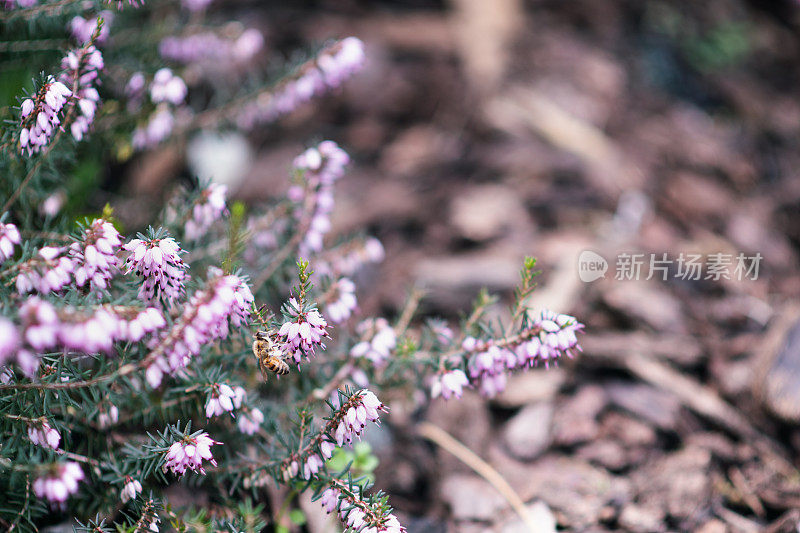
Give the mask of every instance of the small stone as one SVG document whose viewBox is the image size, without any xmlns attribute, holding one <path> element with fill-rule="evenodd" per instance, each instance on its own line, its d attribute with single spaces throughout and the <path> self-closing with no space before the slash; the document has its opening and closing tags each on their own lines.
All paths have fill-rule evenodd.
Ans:
<svg viewBox="0 0 800 533">
<path fill-rule="evenodd" d="M 654 532 L 666 530 L 663 522 L 664 518 L 664 513 L 660 509 L 649 507 L 645 507 L 634 504 L 630 504 L 625 506 L 620 515 L 619 520 L 620 525 L 629 530 L 634 531 L 649 531 Z"/>
<path fill-rule="evenodd" d="M 447 477 L 441 484 L 441 495 L 443 499 L 449 506 L 455 520 L 467 520 L 492 521 L 507 504 L 505 500 L 488 482 L 477 476 L 465 474 L 457 474 Z"/>
<path fill-rule="evenodd" d="M 604 409 L 608 402 L 607 396 L 604 390 L 596 385 L 588 385 L 582 387 L 575 396 L 568 399 L 563 405 L 559 405 L 554 415 L 553 432 L 554 440 L 557 444 L 569 446 L 594 439 L 598 433 L 599 427 L 597 421 L 598 414 Z"/>
<path fill-rule="evenodd" d="M 556 518 L 546 503 L 542 501 L 537 501 L 526 506 L 527 513 L 530 520 L 535 525 L 535 529 L 530 529 L 523 520 L 516 515 L 499 529 L 501 533 L 555 533 L 556 529 Z"/>
<path fill-rule="evenodd" d="M 511 454 L 519 460 L 528 461 L 533 459 L 542 453 L 549 445 L 551 441 L 551 429 L 553 414 L 553 406 L 549 403 L 537 403 L 524 408 L 505 424 L 502 435 L 503 441 Z"/>
<path fill-rule="evenodd" d="M 664 430 L 671 430 L 675 429 L 680 408 L 680 402 L 674 395 L 644 384 L 635 384 L 620 382 L 606 387 L 612 403 L 621 408 Z"/>
<path fill-rule="evenodd" d="M 626 452 L 618 442 L 611 440 L 598 440 L 589 443 L 577 450 L 576 456 L 601 466 L 611 471 L 618 471 L 628 465 L 628 460 Z"/>
<path fill-rule="evenodd" d="M 795 422 L 800 421 L 800 321 L 797 321 L 786 334 L 784 343 L 773 360 L 767 372 L 764 382 L 764 399 L 766 404 L 775 414 L 788 421 Z"/>
<path fill-rule="evenodd" d="M 492 400 L 495 404 L 505 407 L 515 408 L 534 403 L 552 400 L 564 382 L 565 376 L 563 369 L 559 367 L 544 371 L 533 371 L 514 374 L 510 376 L 505 390 Z"/>
<path fill-rule="evenodd" d="M 507 233 L 510 228 L 522 225 L 530 232 L 530 224 L 526 210 L 519 196 L 509 187 L 498 185 L 482 185 L 464 191 L 453 199 L 450 209 L 450 217 L 451 223 L 461 236 L 474 241 L 484 241 Z"/>
</svg>

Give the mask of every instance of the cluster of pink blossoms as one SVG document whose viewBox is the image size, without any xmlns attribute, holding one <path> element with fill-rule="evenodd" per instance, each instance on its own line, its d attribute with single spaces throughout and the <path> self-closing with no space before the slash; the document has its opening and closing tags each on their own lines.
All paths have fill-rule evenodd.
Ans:
<svg viewBox="0 0 800 533">
<path fill-rule="evenodd" d="M 95 86 L 99 73 L 104 67 L 104 63 L 102 55 L 96 47 L 94 45 L 70 51 L 62 61 L 61 65 L 64 70 L 60 77 L 60 81 L 66 85 L 77 88 L 74 96 L 77 100 L 77 115 L 70 126 L 71 133 L 76 141 L 80 141 L 88 131 L 94 119 L 95 113 L 100 101 L 99 94 Z"/>
<path fill-rule="evenodd" d="M 341 411 L 343 413 L 333 433 L 333 437 L 339 446 L 351 443 L 355 437 L 359 437 L 365 427 L 367 422 L 372 421 L 379 425 L 379 420 L 380 412 L 388 412 L 388 407 L 383 404 L 371 391 L 365 389 L 355 393 L 346 404 L 342 406 Z"/>
<path fill-rule="evenodd" d="M 295 214 L 296 218 L 303 218 L 309 206 L 304 204 L 310 204 L 311 218 L 308 229 L 300 246 L 300 255 L 305 255 L 322 250 L 324 235 L 331 229 L 330 216 L 334 204 L 333 191 L 333 185 L 344 173 L 345 166 L 349 163 L 349 156 L 334 141 L 324 141 L 315 148 L 310 148 L 296 158 L 294 162 L 294 168 L 303 173 L 305 181 L 305 187 L 298 185 L 293 185 L 287 193 L 290 199 L 301 204 Z M 309 199 L 305 195 L 312 195 Z"/>
<path fill-rule="evenodd" d="M 174 239 L 168 237 L 148 239 L 140 235 L 141 238 L 133 239 L 122 247 L 131 254 L 126 258 L 126 273 L 134 272 L 144 279 L 138 294 L 141 300 L 150 303 L 154 303 L 161 300 L 171 303 L 184 292 L 184 283 L 188 276 L 186 272 L 187 266 L 183 261 L 180 256 L 184 251 Z"/>
<path fill-rule="evenodd" d="M 356 287 L 352 280 L 345 278 L 341 278 L 336 282 L 332 288 L 335 291 L 336 299 L 329 303 L 326 308 L 326 314 L 334 324 L 341 324 L 349 318 L 357 308 L 357 301 L 355 293 Z"/>
<path fill-rule="evenodd" d="M 126 476 L 126 482 L 121 491 L 120 496 L 120 500 L 124 503 L 132 499 L 135 499 L 137 495 L 142 492 L 142 487 L 141 483 L 137 480 L 130 477 L 131 476 Z"/>
<path fill-rule="evenodd" d="M 138 149 L 155 146 L 168 137 L 174 128 L 175 122 L 175 117 L 170 105 L 179 106 L 186 98 L 188 90 L 184 81 L 167 68 L 161 68 L 155 75 L 150 87 L 150 99 L 157 106 L 145 125 L 136 128 L 133 133 L 132 140 L 133 146 Z M 129 106 L 136 108 L 140 105 L 144 95 L 145 81 L 144 75 L 140 73 L 134 73 L 125 89 L 130 99 Z"/>
<path fill-rule="evenodd" d="M 225 202 L 227 190 L 226 185 L 215 184 L 211 184 L 200 193 L 200 197 L 194 204 L 191 211 L 191 216 L 187 221 L 185 225 L 185 236 L 187 240 L 194 241 L 202 237 L 211 225 L 222 216 L 226 208 Z"/>
<path fill-rule="evenodd" d="M 470 377 L 479 383 L 480 392 L 489 397 L 493 397 L 505 388 L 507 377 L 506 373 L 510 370 L 534 366 L 541 362 L 547 367 L 552 363 L 557 363 L 558 358 L 564 355 L 571 357 L 579 350 L 576 333 L 584 327 L 574 317 L 543 310 L 527 329 L 520 334 L 514 343 L 499 343 L 492 340 L 482 341 L 469 337 L 462 343 L 465 350 L 474 354 L 468 364 Z"/>
<path fill-rule="evenodd" d="M 43 418 L 29 423 L 28 428 L 28 437 L 33 444 L 54 449 L 58 449 L 59 444 L 61 437 L 59 433 L 55 428 L 51 427 L 46 419 Z"/>
<path fill-rule="evenodd" d="M 233 388 L 226 384 L 216 383 L 212 385 L 212 393 L 205 406 L 206 417 L 218 416 L 227 412 L 232 412 L 235 408 L 238 409 L 241 405 L 247 392 L 240 385 Z"/>
<path fill-rule="evenodd" d="M 330 487 L 323 492 L 320 500 L 321 504 L 328 514 L 336 510 L 342 523 L 346 525 L 348 531 L 358 531 L 362 533 L 405 533 L 406 530 L 392 513 L 378 509 L 373 509 L 364 501 L 356 497 L 345 494 L 339 489 L 335 487 Z"/>
<path fill-rule="evenodd" d="M 20 233 L 15 225 L 11 223 L 4 224 L 0 222 L 0 265 L 14 255 L 14 249 L 15 245 L 19 245 L 21 241 Z"/>
<path fill-rule="evenodd" d="M 187 469 L 206 475 L 202 464 L 204 459 L 216 467 L 217 464 L 211 452 L 211 446 L 223 443 L 215 441 L 209 437 L 207 433 L 203 432 L 195 437 L 187 437 L 182 440 L 172 444 L 166 454 L 165 458 L 166 460 L 163 466 L 163 471 L 172 470 L 173 474 L 183 475 Z"/>
<path fill-rule="evenodd" d="M 155 73 L 153 80 L 150 86 L 150 98 L 153 103 L 168 102 L 174 105 L 178 105 L 182 103 L 186 97 L 188 90 L 184 81 L 173 73 L 171 69 L 167 68 L 162 68 Z"/>
<path fill-rule="evenodd" d="M 237 120 L 238 125 L 244 129 L 250 129 L 259 123 L 271 121 L 292 111 L 315 96 L 341 85 L 344 81 L 362 68 L 365 60 L 364 43 L 355 37 L 348 37 L 329 46 L 320 52 L 317 57 L 301 66 L 295 75 L 283 83 L 272 93 L 263 93 L 255 100 L 241 110 Z"/>
<path fill-rule="evenodd" d="M 65 247 L 53 247 L 47 246 L 40 249 L 36 255 L 18 266 L 18 273 L 15 280 L 16 289 L 20 295 L 36 291 L 43 295 L 52 292 L 56 292 L 71 282 L 71 276 L 74 271 L 74 264 L 67 255 L 69 249 Z"/>
<path fill-rule="evenodd" d="M 374 366 L 382 366 L 388 360 L 395 348 L 397 342 L 396 333 L 386 319 L 382 318 L 364 320 L 359 324 L 356 330 L 361 336 L 362 340 L 352 347 L 350 355 L 357 358 L 365 358 L 372 362 Z"/>
<path fill-rule="evenodd" d="M 120 235 L 111 223 L 103 219 L 96 219 L 84 230 L 82 239 L 69 246 L 69 254 L 74 266 L 73 274 L 77 284 L 80 288 L 88 283 L 91 289 L 106 289 L 111 278 L 116 272 L 118 265 L 117 251 L 121 245 Z"/>
<path fill-rule="evenodd" d="M 461 398 L 464 387 L 469 385 L 469 381 L 465 373 L 459 369 L 439 372 L 435 377 L 431 389 L 431 397 L 434 398 L 441 396 L 446 400 L 454 397 Z"/>
<path fill-rule="evenodd" d="M 315 354 L 316 347 L 320 346 L 324 349 L 323 339 L 329 336 L 326 330 L 328 323 L 317 310 L 302 311 L 299 304 L 295 298 L 291 298 L 285 308 L 291 318 L 283 323 L 278 332 L 281 342 L 285 344 L 287 352 L 299 366 L 303 357 L 309 358 Z"/>
<path fill-rule="evenodd" d="M 182 313 L 170 331 L 164 333 L 158 338 L 152 339 L 150 346 L 158 355 L 148 367 L 146 371 L 146 379 L 153 388 L 160 386 L 164 374 L 170 374 L 185 367 L 193 357 L 199 353 L 203 346 L 216 340 L 227 338 L 229 331 L 228 320 L 232 322 L 245 320 L 249 313 L 249 307 L 240 306 L 240 302 L 252 301 L 252 294 L 244 281 L 236 275 L 223 275 L 222 271 L 214 267 L 210 267 L 207 282 L 203 289 L 196 291 L 184 307 Z"/>
<path fill-rule="evenodd" d="M 245 409 L 237 414 L 237 425 L 241 433 L 249 435 L 255 434 L 261 426 L 264 420 L 263 412 L 257 408 L 250 409 Z"/>
<path fill-rule="evenodd" d="M 33 484 L 33 490 L 37 497 L 46 499 L 54 503 L 62 505 L 66 502 L 70 494 L 77 492 L 78 486 L 78 482 L 84 479 L 84 474 L 77 462 L 69 462 L 56 463 L 51 466 L 47 474 L 36 479 Z"/>
<path fill-rule="evenodd" d="M 165 326 L 166 322 L 161 312 L 154 308 L 138 310 L 133 308 L 107 306 L 85 309 L 66 307 L 56 309 L 52 304 L 33 296 L 23 304 L 20 310 L 22 323 L 19 329 L 8 320 L 0 319 L 0 365 L 13 358 L 26 375 L 32 376 L 38 367 L 40 359 L 35 355 L 57 348 L 89 353 L 107 352 L 119 341 L 135 342 L 141 340 L 143 336 Z"/>
<path fill-rule="evenodd" d="M 262 49 L 264 41 L 262 33 L 255 29 L 247 29 L 234 39 L 220 37 L 215 32 L 202 32 L 183 37 L 171 36 L 162 40 L 159 46 L 159 54 L 166 59 L 185 63 L 241 63 L 249 61 L 257 53 Z"/>
<path fill-rule="evenodd" d="M 84 19 L 80 16 L 76 16 L 70 21 L 69 26 L 70 31 L 74 39 L 80 44 L 86 44 L 90 42 L 93 35 L 97 28 L 100 19 L 103 18 L 103 25 L 95 41 L 96 44 L 102 44 L 107 40 L 114 14 L 107 10 L 103 10 L 97 16 Z"/>
<path fill-rule="evenodd" d="M 59 345 L 65 348 L 90 353 L 110 350 L 115 341 L 137 342 L 147 334 L 164 327 L 166 322 L 160 310 L 153 307 L 144 309 L 110 306 L 101 306 L 87 310 L 69 307 L 57 309 L 47 302 L 34 297 L 24 303 L 20 312 L 23 320 L 24 338 L 34 349 L 42 350 Z"/>
<path fill-rule="evenodd" d="M 47 145 L 55 130 L 60 128 L 61 121 L 59 114 L 72 95 L 72 91 L 65 85 L 51 76 L 41 88 L 35 97 L 26 99 L 21 103 L 21 128 L 19 141 L 21 151 L 30 155 L 38 152 Z"/>
</svg>

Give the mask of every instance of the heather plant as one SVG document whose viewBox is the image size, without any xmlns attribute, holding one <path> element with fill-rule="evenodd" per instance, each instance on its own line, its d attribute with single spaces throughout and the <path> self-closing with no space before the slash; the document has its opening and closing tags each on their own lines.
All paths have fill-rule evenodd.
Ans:
<svg viewBox="0 0 800 533">
<path fill-rule="evenodd" d="M 363 235 L 333 242 L 328 237 L 337 181 L 344 178 L 350 158 L 333 140 L 321 141 L 298 155 L 286 177 L 292 181 L 287 196 L 265 205 L 230 203 L 225 185 L 209 182 L 175 190 L 148 228 L 123 228 L 110 206 L 89 217 L 77 217 L 74 205 L 80 190 L 64 191 L 64 184 L 86 158 L 118 164 L 135 152 L 181 139 L 199 129 L 250 129 L 270 123 L 312 98 L 343 84 L 365 61 L 364 45 L 355 36 L 330 42 L 274 80 L 252 65 L 264 41 L 256 29 L 221 30 L 203 21 L 207 1 L 185 0 L 180 4 L 131 2 L 4 0 L 0 17 L 3 33 L 21 43 L 12 53 L 42 64 L 32 85 L 19 84 L 17 100 L 2 110 L 0 260 L 0 527 L 24 531 L 65 520 L 86 531 L 208 530 L 259 531 L 306 490 L 349 531 L 404 531 L 384 493 L 371 487 L 374 456 L 352 445 L 388 418 L 393 401 L 420 405 L 428 397 L 458 398 L 469 387 L 490 398 L 503 390 L 509 372 L 553 364 L 579 350 L 576 334 L 582 327 L 573 317 L 548 311 L 530 313 L 528 300 L 534 286 L 535 260 L 525 259 L 509 322 L 497 325 L 483 316 L 493 300 L 484 292 L 460 324 L 414 321 L 420 295 L 414 292 L 397 317 L 360 317 L 357 280 L 361 271 L 384 259 L 379 240 Z M 170 487 L 179 483 L 195 488 L 198 502 L 177 507 L 170 502 Z M 287 486 L 286 502 L 273 500 L 268 487 Z M 283 376 L 272 372 L 277 361 L 290 367 Z M 267 344 L 254 355 L 254 334 Z M 69 45 L 53 55 L 53 41 Z"/>
</svg>

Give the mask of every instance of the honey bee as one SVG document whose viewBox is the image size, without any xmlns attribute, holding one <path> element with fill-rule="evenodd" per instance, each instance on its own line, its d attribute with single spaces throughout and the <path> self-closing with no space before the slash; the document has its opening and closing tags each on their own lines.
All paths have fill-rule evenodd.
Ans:
<svg viewBox="0 0 800 533">
<path fill-rule="evenodd" d="M 272 331 L 262 331 L 257 332 L 254 337 L 254 341 L 252 346 L 253 352 L 259 362 L 260 367 L 265 379 L 268 377 L 267 370 L 279 376 L 287 374 L 290 368 L 288 364 L 284 359 L 284 354 L 280 347 L 274 340 L 272 336 Z"/>
</svg>

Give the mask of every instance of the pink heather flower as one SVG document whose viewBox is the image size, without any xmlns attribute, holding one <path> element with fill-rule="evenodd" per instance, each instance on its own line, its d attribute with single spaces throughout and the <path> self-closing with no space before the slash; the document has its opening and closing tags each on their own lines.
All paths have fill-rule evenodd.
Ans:
<svg viewBox="0 0 800 533">
<path fill-rule="evenodd" d="M 20 233 L 15 225 L 11 223 L 6 224 L 0 223 L 0 264 L 1 264 L 14 255 L 14 246 L 21 243 Z"/>
<path fill-rule="evenodd" d="M 199 198 L 195 203 L 192 209 L 192 215 L 187 221 L 185 225 L 185 237 L 190 241 L 194 241 L 202 237 L 213 223 L 221 217 L 225 211 L 225 198 L 227 190 L 226 185 L 212 184 L 202 191 Z"/>
<path fill-rule="evenodd" d="M 38 351 L 42 351 L 56 345 L 57 341 L 59 322 L 55 309 L 49 302 L 43 301 L 33 296 L 23 303 L 20 310 L 23 326 L 23 337 L 25 341 L 29 346 Z"/>
<path fill-rule="evenodd" d="M 159 53 L 163 58 L 184 63 L 200 63 L 216 70 L 222 62 L 226 66 L 247 62 L 262 49 L 264 40 L 262 35 L 257 29 L 247 29 L 236 39 L 221 37 L 212 32 L 201 32 L 183 37 L 171 36 L 164 38 L 159 45 Z"/>
<path fill-rule="evenodd" d="M 151 333 L 166 326 L 166 321 L 162 313 L 159 309 L 153 307 L 149 307 L 138 311 L 129 319 L 121 316 L 117 326 L 117 330 L 115 334 L 115 339 L 131 342 L 138 342 L 147 334 Z"/>
<path fill-rule="evenodd" d="M 34 98 L 25 100 L 22 104 L 21 128 L 19 141 L 21 152 L 31 155 L 38 152 L 47 145 L 54 132 L 60 127 L 61 121 L 58 115 L 72 95 L 72 91 L 64 84 L 50 76 Z"/>
<path fill-rule="evenodd" d="M 363 42 L 354 37 L 349 37 L 322 50 L 317 57 L 298 68 L 295 74 L 282 83 L 273 91 L 264 93 L 243 108 L 237 120 L 240 127 L 249 130 L 259 123 L 272 121 L 292 111 L 315 96 L 339 86 L 348 78 L 362 68 L 365 59 Z"/>
<path fill-rule="evenodd" d="M 473 354 L 469 361 L 468 367 L 470 378 L 479 382 L 479 389 L 485 396 L 493 396 L 504 389 L 506 381 L 506 372 L 513 369 L 534 366 L 542 362 L 547 367 L 564 355 L 571 357 L 581 350 L 577 342 L 576 333 L 584 327 L 573 317 L 544 310 L 532 322 L 530 326 L 520 333 L 522 340 L 510 345 L 500 346 L 494 340 L 482 341 L 472 338 L 465 339 L 462 348 Z"/>
<path fill-rule="evenodd" d="M 138 494 L 142 492 L 142 487 L 141 483 L 137 480 L 130 477 L 131 476 L 126 476 L 126 482 L 121 491 L 120 495 L 120 499 L 123 504 L 130 500 L 136 498 Z"/>
<path fill-rule="evenodd" d="M 79 142 L 88 131 L 94 119 L 95 113 L 100 102 L 99 94 L 95 86 L 99 73 L 104 67 L 104 62 L 101 52 L 92 45 L 71 51 L 67 55 L 62 61 L 62 67 L 65 72 L 61 74 L 60 81 L 69 86 L 76 86 L 78 91 L 73 95 L 77 100 L 77 115 L 70 126 L 70 130 L 75 140 Z"/>
<path fill-rule="evenodd" d="M 239 412 L 237 416 L 237 425 L 241 433 L 249 435 L 252 435 L 256 433 L 264 420 L 264 416 L 261 410 L 254 408 L 243 412 Z"/>
<path fill-rule="evenodd" d="M 0 316 L 0 365 L 4 365 L 16 352 L 20 343 L 20 335 L 12 321 Z"/>
<path fill-rule="evenodd" d="M 63 191 L 59 191 L 48 196 L 39 206 L 39 213 L 47 217 L 52 217 L 58 214 L 63 206 L 66 199 L 66 195 Z"/>
<path fill-rule="evenodd" d="M 240 280 L 238 284 L 234 289 L 234 302 L 231 311 L 231 324 L 235 327 L 239 327 L 243 325 L 247 325 L 250 317 L 250 310 L 254 301 L 254 297 L 247 283 L 244 279 L 236 277 Z"/>
<path fill-rule="evenodd" d="M 103 429 L 107 428 L 117 423 L 119 418 L 119 411 L 117 407 L 113 404 L 106 410 L 102 408 L 101 409 L 98 415 L 97 422 L 98 426 Z"/>
<path fill-rule="evenodd" d="M 438 373 L 434 380 L 431 390 L 431 397 L 435 398 L 441 395 L 446 400 L 452 397 L 462 398 L 463 387 L 468 385 L 469 381 L 465 373 L 459 369 Z"/>
<path fill-rule="evenodd" d="M 139 291 L 139 298 L 148 303 L 154 303 L 160 300 L 171 303 L 184 292 L 184 282 L 188 276 L 185 271 L 187 266 L 179 256 L 184 252 L 176 241 L 170 237 L 153 239 L 137 238 L 124 245 L 123 248 L 131 253 L 125 262 L 126 266 L 126 273 L 134 272 L 139 276 L 144 278 Z"/>
<path fill-rule="evenodd" d="M 150 96 L 153 103 L 168 102 L 174 105 L 178 105 L 182 103 L 186 97 L 188 91 L 185 83 L 181 78 L 173 74 L 172 70 L 168 68 L 163 68 L 157 71 L 150 86 Z"/>
<path fill-rule="evenodd" d="M 361 334 L 363 340 L 355 345 L 350 351 L 350 355 L 357 358 L 365 358 L 371 361 L 374 365 L 379 366 L 383 365 L 388 359 L 396 346 L 396 334 L 386 319 L 379 318 L 365 320 L 357 327 L 357 331 Z"/>
<path fill-rule="evenodd" d="M 217 464 L 212 455 L 211 450 L 211 446 L 221 443 L 210 438 L 207 433 L 204 432 L 195 437 L 186 437 L 181 441 L 173 443 L 167 452 L 165 457 L 166 461 L 163 467 L 165 473 L 169 468 L 174 474 L 183 475 L 187 469 L 194 471 L 198 471 L 205 476 L 205 471 L 202 465 L 204 459 L 216 467 Z"/>
<path fill-rule="evenodd" d="M 54 503 L 61 504 L 65 503 L 70 494 L 77 492 L 78 486 L 78 482 L 84 479 L 84 475 L 78 463 L 69 461 L 62 463 L 57 463 L 51 466 L 49 473 L 36 479 L 33 484 L 33 490 L 37 497 L 46 499 Z"/>
<path fill-rule="evenodd" d="M 82 287 L 88 283 L 90 288 L 94 290 L 98 289 L 102 290 L 107 288 L 109 280 L 116 273 L 119 261 L 116 254 L 121 244 L 120 235 L 111 223 L 103 219 L 95 219 L 84 231 L 81 240 L 71 244 L 69 254 L 74 266 L 74 276 L 77 286 Z"/>
<path fill-rule="evenodd" d="M 141 149 L 156 146 L 170 135 L 174 127 L 175 121 L 173 114 L 164 104 L 158 106 L 148 120 L 147 124 L 143 127 L 138 127 L 133 131 L 132 144 L 135 149 Z"/>
<path fill-rule="evenodd" d="M 236 275 L 223 275 L 222 271 L 213 267 L 209 267 L 209 279 L 204 288 L 195 292 L 185 306 L 181 315 L 170 332 L 163 332 L 160 338 L 154 339 L 149 344 L 151 349 L 158 350 L 162 357 L 158 357 L 146 370 L 146 378 L 152 387 L 158 387 L 165 373 L 171 373 L 185 367 L 194 355 L 199 353 L 203 346 L 217 339 L 225 339 L 229 332 L 228 320 L 234 321 L 236 310 L 236 292 L 243 281 Z"/>
<path fill-rule="evenodd" d="M 315 454 L 311 454 L 307 459 L 303 466 L 303 479 L 309 480 L 315 475 L 324 464 L 321 458 Z"/>
<path fill-rule="evenodd" d="M 211 396 L 206 403 L 205 410 L 207 418 L 214 416 L 218 416 L 226 412 L 232 412 L 234 408 L 234 402 L 236 395 L 233 389 L 227 384 L 215 384 L 212 387 L 212 391 Z"/>
<path fill-rule="evenodd" d="M 372 421 L 379 425 L 379 412 L 388 412 L 388 408 L 378 400 L 378 398 L 370 391 L 365 389 L 355 393 L 345 405 L 341 409 L 343 415 L 334 432 L 334 439 L 339 446 L 351 443 L 354 437 L 359 437 L 365 426 L 367 421 Z"/>
<path fill-rule="evenodd" d="M 291 318 L 282 324 L 278 334 L 281 338 L 281 342 L 286 345 L 287 353 L 292 356 L 298 365 L 301 361 L 303 356 L 309 358 L 315 354 L 316 347 L 320 346 L 324 349 L 323 339 L 328 336 L 326 329 L 328 324 L 324 318 L 315 309 L 303 313 L 299 308 L 299 303 L 292 297 L 286 307 L 287 311 Z"/>
<path fill-rule="evenodd" d="M 357 302 L 355 294 L 355 285 L 349 278 L 341 278 L 334 286 L 337 298 L 327 306 L 326 312 L 332 323 L 339 324 L 347 320 L 352 314 L 357 307 Z"/>
<path fill-rule="evenodd" d="M 338 510 L 339 518 L 346 527 L 345 529 L 355 531 L 362 531 L 366 533 L 405 533 L 406 530 L 389 510 L 383 507 L 374 508 L 370 506 L 357 495 L 355 497 L 346 495 L 336 487 L 330 487 L 323 492 L 319 501 L 328 514 Z"/>
<path fill-rule="evenodd" d="M 107 10 L 103 10 L 96 17 L 92 17 L 85 19 L 79 16 L 75 16 L 69 23 L 69 29 L 74 39 L 80 44 L 86 44 L 90 42 L 91 38 L 97 27 L 100 18 L 103 18 L 104 23 L 95 42 L 97 44 L 102 44 L 107 40 L 111 24 L 115 15 Z"/>
<path fill-rule="evenodd" d="M 66 256 L 67 248 L 43 247 L 34 257 L 19 265 L 15 284 L 18 292 L 24 294 L 35 291 L 41 294 L 58 291 L 71 282 L 71 275 L 74 270 L 74 263 Z"/>
<path fill-rule="evenodd" d="M 33 444 L 54 449 L 58 449 L 59 444 L 61 437 L 58 431 L 50 426 L 48 421 L 43 418 L 32 422 L 28 426 L 28 437 Z"/>
<path fill-rule="evenodd" d="M 295 169 L 303 174 L 306 186 L 294 185 L 288 192 L 289 197 L 303 206 L 309 202 L 304 200 L 305 195 L 312 195 L 311 202 L 310 224 L 305 236 L 300 245 L 300 255 L 308 255 L 312 252 L 318 252 L 322 250 L 324 236 L 331 229 L 330 216 L 334 204 L 333 193 L 333 185 L 344 173 L 345 166 L 349 163 L 349 156 L 332 141 L 324 141 L 315 148 L 310 148 L 298 156 L 294 162 Z M 301 206 L 295 213 L 295 217 L 299 219 L 307 216 Z"/>
</svg>

